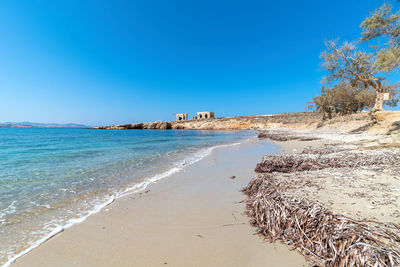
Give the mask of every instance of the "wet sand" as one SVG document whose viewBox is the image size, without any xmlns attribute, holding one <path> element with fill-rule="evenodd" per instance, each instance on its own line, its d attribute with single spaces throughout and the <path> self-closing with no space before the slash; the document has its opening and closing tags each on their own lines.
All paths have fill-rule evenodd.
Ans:
<svg viewBox="0 0 400 267">
<path fill-rule="evenodd" d="M 209 156 L 177 173 L 150 186 L 144 192 L 128 195 L 119 199 L 85 221 L 70 228 L 52 238 L 17 260 L 12 266 L 306 266 L 303 256 L 281 244 L 270 244 L 254 233 L 256 229 L 250 226 L 248 217 L 244 215 L 244 204 L 240 203 L 245 197 L 238 191 L 248 183 L 254 175 L 254 167 L 264 154 L 279 152 L 279 147 L 266 141 L 253 140 L 244 144 L 215 149 Z"/>
</svg>

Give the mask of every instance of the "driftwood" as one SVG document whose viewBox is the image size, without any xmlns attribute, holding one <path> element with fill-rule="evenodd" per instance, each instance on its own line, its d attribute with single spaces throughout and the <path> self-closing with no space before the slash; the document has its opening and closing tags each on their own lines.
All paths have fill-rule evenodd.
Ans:
<svg viewBox="0 0 400 267">
<path fill-rule="evenodd" d="M 313 266 L 400 266 L 400 250 L 399 246 L 400 238 L 394 233 L 384 229 L 369 226 L 363 222 L 335 214 L 318 203 L 295 197 L 290 194 L 286 182 L 275 179 L 273 174 L 265 173 L 257 175 L 243 191 L 248 197 L 247 202 L 247 214 L 253 219 L 259 233 L 271 241 L 281 241 L 298 250 L 306 257 Z"/>
</svg>

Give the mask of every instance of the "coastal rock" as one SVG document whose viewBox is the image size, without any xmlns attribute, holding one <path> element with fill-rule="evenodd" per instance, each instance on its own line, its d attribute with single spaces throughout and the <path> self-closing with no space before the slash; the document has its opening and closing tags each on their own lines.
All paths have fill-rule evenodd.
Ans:
<svg viewBox="0 0 400 267">
<path fill-rule="evenodd" d="M 171 129 L 184 129 L 186 128 L 182 125 L 177 124 L 173 124 Z"/>
<path fill-rule="evenodd" d="M 172 127 L 171 128 L 171 123 L 167 122 L 158 122 L 156 125 L 156 129 L 171 129 Z"/>
<path fill-rule="evenodd" d="M 168 129 L 172 129 L 172 126 L 170 122 L 166 122 L 160 121 L 160 122 L 145 123 L 127 124 L 115 125 L 109 126 L 105 126 L 95 127 L 92 129 L 161 129 L 163 130 Z"/>
</svg>

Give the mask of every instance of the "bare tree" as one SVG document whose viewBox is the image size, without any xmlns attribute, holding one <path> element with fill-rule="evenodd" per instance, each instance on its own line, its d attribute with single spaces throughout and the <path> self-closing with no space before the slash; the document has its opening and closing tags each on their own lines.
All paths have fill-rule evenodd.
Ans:
<svg viewBox="0 0 400 267">
<path fill-rule="evenodd" d="M 374 89 L 376 98 L 373 106 L 372 111 L 378 111 L 383 110 L 384 104 L 393 106 L 397 105 L 398 99 L 398 85 L 388 85 L 384 82 L 391 72 L 397 70 L 400 66 L 400 12 L 393 12 L 393 7 L 386 3 L 372 12 L 361 24 L 362 33 L 360 43 L 369 42 L 370 47 L 363 51 L 356 47 L 360 42 L 345 42 L 339 46 L 338 41 L 332 41 L 326 42 L 327 50 L 321 54 L 323 68 L 329 73 L 323 81 L 338 83 L 345 82 L 353 86 L 363 86 L 367 89 L 370 88 Z M 389 93 L 389 99 L 384 99 L 384 93 Z"/>
<path fill-rule="evenodd" d="M 366 52 L 358 50 L 355 43 L 344 42 L 342 45 L 338 45 L 338 41 L 328 41 L 326 44 L 327 50 L 321 54 L 322 61 L 322 66 L 329 74 L 324 78 L 324 82 L 341 81 L 346 81 L 353 85 L 363 84 L 366 88 L 371 87 L 376 91 L 376 97 L 373 111 L 378 111 L 383 110 L 384 101 L 383 96 L 387 87 L 383 83 L 385 77 L 381 75 L 382 73 L 377 62 L 376 54 Z"/>
</svg>

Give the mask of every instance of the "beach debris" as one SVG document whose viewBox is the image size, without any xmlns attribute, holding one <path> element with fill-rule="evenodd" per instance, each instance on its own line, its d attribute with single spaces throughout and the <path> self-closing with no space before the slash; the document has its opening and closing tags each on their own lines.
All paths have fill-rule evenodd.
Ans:
<svg viewBox="0 0 400 267">
<path fill-rule="evenodd" d="M 258 138 L 263 139 L 269 139 L 272 141 L 282 141 L 280 142 L 297 140 L 302 141 L 311 141 L 321 139 L 313 136 L 309 136 L 299 135 L 293 133 L 289 134 L 288 132 L 284 131 L 267 131 L 266 130 L 258 132 Z"/>
<path fill-rule="evenodd" d="M 234 213 L 232 211 L 232 215 L 235 221 L 237 222 L 238 220 Z"/>
<path fill-rule="evenodd" d="M 341 152 L 348 151 L 349 151 L 351 147 L 338 144 L 331 144 L 320 147 L 308 147 L 302 150 L 301 154 L 310 154 L 323 155 Z"/>
<path fill-rule="evenodd" d="M 199 234 L 198 234 L 195 236 L 202 238 L 203 238 L 203 236 Z"/>
<path fill-rule="evenodd" d="M 400 155 L 399 151 L 393 152 L 387 151 L 383 151 L 379 153 L 373 153 L 351 152 L 347 151 L 346 153 L 339 152 L 335 153 L 319 154 L 300 154 L 290 155 L 286 154 L 280 155 L 268 155 L 264 156 L 261 162 L 256 165 L 255 171 L 261 173 L 284 172 L 286 173 L 299 171 L 320 170 L 327 168 L 361 167 L 364 166 L 389 165 L 397 164 L 400 160 Z"/>
<path fill-rule="evenodd" d="M 232 176 L 229 178 L 234 179 L 236 178 L 236 176 Z"/>
<path fill-rule="evenodd" d="M 356 186 L 353 182 L 362 175 L 366 177 L 375 177 L 379 174 L 384 174 L 391 177 L 398 177 L 400 173 L 400 148 L 384 148 L 377 150 L 365 150 L 360 146 L 332 144 L 317 148 L 307 148 L 298 154 L 267 155 L 263 157 L 260 163 L 256 167 L 256 175 L 247 187 L 243 188 L 243 193 L 247 195 L 246 205 L 247 214 L 251 219 L 250 223 L 257 228 L 257 232 L 272 242 L 281 241 L 305 255 L 311 266 L 400 266 L 400 225 L 392 222 L 381 222 L 374 218 L 352 217 L 346 212 L 336 213 L 325 207 L 318 198 L 310 199 L 309 193 L 322 191 L 323 185 L 318 179 L 330 178 L 329 187 L 335 190 L 343 190 L 342 182 L 346 180 L 347 189 L 353 188 L 358 189 L 341 193 L 354 197 L 366 199 L 371 205 L 367 204 L 366 208 L 372 212 L 382 206 L 392 205 L 394 200 L 392 192 L 396 192 L 397 185 L 392 185 L 391 189 L 386 182 L 377 180 L 369 183 L 363 192 L 363 184 Z M 385 192 L 381 198 L 376 199 L 376 192 Z M 392 211 L 390 215 L 393 217 L 399 214 Z M 328 198 L 327 207 L 333 204 Z"/>
<path fill-rule="evenodd" d="M 264 173 L 257 175 L 243 191 L 248 196 L 247 203 L 247 212 L 260 234 L 270 241 L 281 241 L 301 252 L 313 266 L 400 266 L 400 237 L 387 229 L 368 226 L 365 222 L 352 219 L 335 213 L 323 207 L 320 203 L 306 200 L 292 195 L 288 189 L 288 183 L 275 178 L 273 174 Z"/>
<path fill-rule="evenodd" d="M 232 223 L 230 224 L 226 224 L 222 225 L 222 227 L 231 226 L 239 225 L 243 225 L 247 223 Z"/>
</svg>

